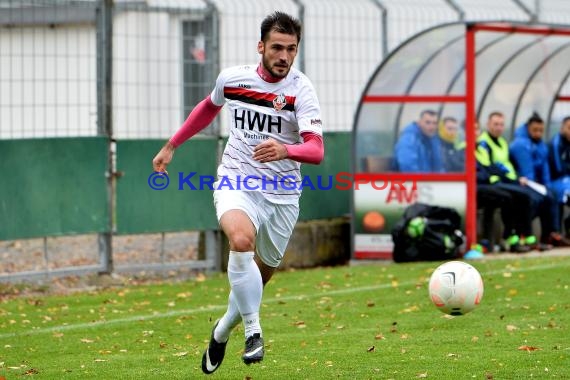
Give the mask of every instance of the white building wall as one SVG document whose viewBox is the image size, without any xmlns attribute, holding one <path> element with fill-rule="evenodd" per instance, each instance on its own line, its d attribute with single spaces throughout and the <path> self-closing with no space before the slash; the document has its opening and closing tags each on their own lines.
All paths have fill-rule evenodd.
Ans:
<svg viewBox="0 0 570 380">
<path fill-rule="evenodd" d="M 91 26 L 79 26 L 56 28 L 42 27 L 3 28 L 0 33 L 0 138 L 23 138 L 65 136 L 69 135 L 84 136 L 94 135 L 96 131 L 96 72 L 95 35 Z"/>
<path fill-rule="evenodd" d="M 138 137 L 153 138 L 160 138 L 175 131 L 180 124 L 182 101 L 181 86 L 182 82 L 181 67 L 181 24 L 179 19 L 166 13 L 152 13 L 132 12 L 120 14 L 114 18 L 114 41 L 113 52 L 114 56 L 113 77 L 114 131 L 118 138 Z"/>
</svg>

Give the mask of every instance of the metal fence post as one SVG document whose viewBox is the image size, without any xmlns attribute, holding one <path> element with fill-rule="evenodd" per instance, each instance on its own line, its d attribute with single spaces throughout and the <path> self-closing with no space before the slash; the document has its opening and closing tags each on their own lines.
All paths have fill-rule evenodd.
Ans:
<svg viewBox="0 0 570 380">
<path fill-rule="evenodd" d="M 374 2 L 376 6 L 380 9 L 381 13 L 381 22 L 382 44 L 382 52 L 383 56 L 382 59 L 385 59 L 387 56 L 389 51 L 388 42 L 388 11 L 386 6 L 379 0 L 375 0 Z"/>
<path fill-rule="evenodd" d="M 112 116 L 112 33 L 113 0 L 100 0 L 97 9 L 96 31 L 97 61 L 97 124 L 98 134 L 107 137 L 108 141 L 108 162 L 106 174 L 107 184 L 108 216 L 108 222 L 106 231 L 98 234 L 98 242 L 101 270 L 102 273 L 111 273 L 113 270 L 112 237 L 114 226 L 114 166 L 115 162 L 114 157 L 115 149 L 113 137 Z"/>
<path fill-rule="evenodd" d="M 301 43 L 299 47 L 299 70 L 304 73 L 306 74 L 305 71 L 305 44 L 307 43 Z M 298 7 L 299 16 L 299 20 L 302 25 L 304 25 L 305 17 L 305 6 L 301 0 L 293 0 L 293 1 Z"/>
<path fill-rule="evenodd" d="M 458 15 L 459 20 L 461 21 L 465 20 L 465 12 L 463 8 L 458 4 L 457 4 L 455 0 L 446 0 L 446 1 L 450 6 L 450 7 L 454 9 Z"/>
</svg>

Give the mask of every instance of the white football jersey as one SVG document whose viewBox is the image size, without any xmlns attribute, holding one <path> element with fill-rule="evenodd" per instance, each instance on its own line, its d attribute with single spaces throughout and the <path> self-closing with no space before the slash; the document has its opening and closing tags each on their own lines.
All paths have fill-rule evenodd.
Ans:
<svg viewBox="0 0 570 380">
<path fill-rule="evenodd" d="M 312 84 L 306 76 L 293 67 L 287 77 L 275 83 L 266 82 L 257 74 L 257 65 L 233 67 L 223 70 L 217 78 L 216 85 L 211 95 L 212 102 L 219 106 L 228 103 L 231 122 L 229 136 L 218 171 L 218 182 L 215 188 L 250 190 L 261 191 L 268 201 L 283 204 L 297 204 L 301 191 L 300 163 L 289 159 L 263 163 L 253 160 L 254 147 L 271 137 L 282 144 L 298 144 L 302 142 L 301 132 L 311 132 L 322 136 L 322 129 L 319 103 Z M 220 186 L 229 184 L 228 179 L 232 186 Z"/>
</svg>

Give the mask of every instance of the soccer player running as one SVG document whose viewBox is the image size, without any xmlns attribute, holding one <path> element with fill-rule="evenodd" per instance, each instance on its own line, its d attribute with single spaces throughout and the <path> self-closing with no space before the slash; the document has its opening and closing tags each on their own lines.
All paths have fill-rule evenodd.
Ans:
<svg viewBox="0 0 570 380">
<path fill-rule="evenodd" d="M 209 125 L 227 100 L 231 124 L 229 136 L 218 171 L 218 180 L 214 185 L 214 203 L 220 226 L 228 238 L 230 247 L 227 271 L 231 289 L 226 313 L 214 323 L 209 344 L 202 358 L 202 371 L 207 374 L 213 373 L 223 361 L 226 347 L 232 329 L 242 320 L 245 331 L 245 348 L 242 358 L 245 364 L 260 362 L 264 356 L 263 336 L 259 313 L 264 285 L 269 281 L 281 261 L 298 216 L 301 178 L 300 163 L 320 164 L 324 155 L 320 107 L 315 91 L 309 79 L 292 66 L 297 53 L 301 36 L 301 23 L 283 12 L 276 12 L 267 16 L 261 23 L 261 38 L 256 49 L 261 56 L 259 65 L 233 67 L 223 70 L 217 78 L 214 90 L 195 107 L 181 127 L 153 159 L 154 171 L 166 173 L 166 167 L 172 160 L 174 151 L 185 141 Z"/>
</svg>

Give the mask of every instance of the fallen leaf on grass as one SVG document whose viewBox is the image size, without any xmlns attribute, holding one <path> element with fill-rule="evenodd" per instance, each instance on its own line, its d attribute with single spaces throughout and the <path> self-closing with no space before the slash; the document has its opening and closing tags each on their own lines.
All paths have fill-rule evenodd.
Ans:
<svg viewBox="0 0 570 380">
<path fill-rule="evenodd" d="M 412 305 L 411 307 L 403 309 L 402 312 L 404 313 L 408 313 L 416 311 L 420 310 L 418 309 L 420 308 L 416 305 Z"/>
<path fill-rule="evenodd" d="M 39 374 L 39 371 L 38 370 L 34 368 L 31 368 L 25 372 L 24 371 L 24 375 L 32 375 Z"/>
<path fill-rule="evenodd" d="M 485 374 L 485 379 L 488 380 L 493 380 L 494 378 L 493 374 L 488 372 L 486 373 Z"/>
<path fill-rule="evenodd" d="M 95 340 L 84 338 L 80 340 L 83 343 L 93 343 L 94 341 Z"/>
<path fill-rule="evenodd" d="M 174 353 L 173 356 L 180 357 L 187 356 L 188 354 L 188 352 L 180 352 L 178 353 Z"/>
<path fill-rule="evenodd" d="M 382 335 L 384 334 L 380 333 L 376 335 L 375 338 L 377 340 L 382 340 L 387 339 Z"/>
<path fill-rule="evenodd" d="M 107 360 L 103 359 L 94 359 L 94 362 L 107 362 Z"/>
<path fill-rule="evenodd" d="M 518 329 L 519 328 L 513 325 L 507 325 L 506 327 L 507 331 L 513 331 Z"/>
<path fill-rule="evenodd" d="M 540 349 L 540 348 L 532 346 L 524 345 L 519 347 L 518 346 L 518 350 L 522 350 L 530 352 L 531 351 L 541 350 Z"/>
<path fill-rule="evenodd" d="M 390 327 L 390 332 L 394 333 L 397 332 L 397 322 L 393 322 L 391 328 Z"/>
<path fill-rule="evenodd" d="M 374 345 L 370 347 L 367 349 L 367 352 L 375 352 L 375 347 Z"/>
<path fill-rule="evenodd" d="M 428 376 L 427 372 L 425 373 L 421 373 L 416 376 L 419 378 L 427 378 Z"/>
</svg>

